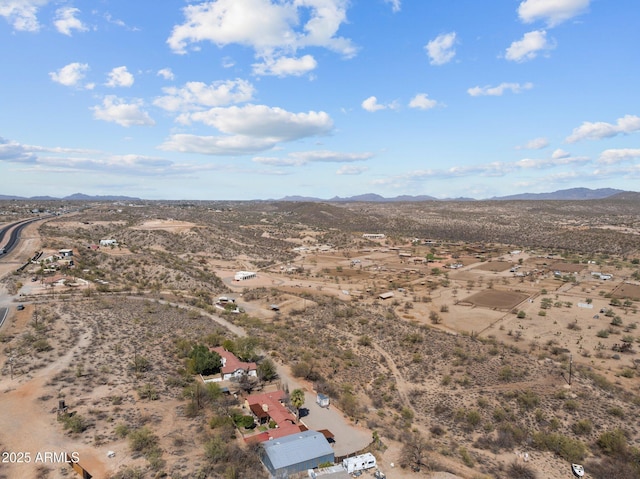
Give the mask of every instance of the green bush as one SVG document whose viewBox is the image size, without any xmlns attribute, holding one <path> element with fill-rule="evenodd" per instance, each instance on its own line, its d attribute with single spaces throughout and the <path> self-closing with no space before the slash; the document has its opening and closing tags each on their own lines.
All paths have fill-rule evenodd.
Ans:
<svg viewBox="0 0 640 479">
<path fill-rule="evenodd" d="M 148 452 L 152 451 L 157 447 L 158 441 L 158 437 L 154 435 L 150 429 L 146 427 L 144 427 L 131 431 L 128 436 L 131 450 L 135 452 L 139 452 L 145 454 Z"/>
<path fill-rule="evenodd" d="M 575 435 L 587 435 L 591 433 L 593 429 L 593 423 L 588 419 L 584 419 L 576 422 L 572 424 L 571 428 Z"/>
<path fill-rule="evenodd" d="M 586 455 L 587 451 L 585 444 L 578 440 L 573 439 L 558 433 L 552 433 L 538 432 L 533 435 L 533 442 L 535 447 L 541 450 L 547 450 L 553 452 L 569 462 L 579 462 L 583 460 Z"/>
<path fill-rule="evenodd" d="M 526 410 L 531 410 L 539 405 L 540 399 L 538 395 L 531 390 L 527 390 L 519 394 L 517 400 L 520 407 Z"/>
<path fill-rule="evenodd" d="M 66 414 L 59 417 L 62 422 L 64 429 L 72 433 L 81 433 L 87 429 L 88 425 L 85 419 L 81 416 L 77 414 Z"/>
<path fill-rule="evenodd" d="M 578 410 L 579 406 L 578 402 L 574 400 L 566 400 L 564 404 L 564 409 L 568 411 L 573 411 L 571 412 Z"/>
<path fill-rule="evenodd" d="M 627 439 L 625 432 L 620 429 L 614 429 L 614 430 L 603 432 L 597 440 L 597 444 L 604 453 L 608 455 L 613 455 L 622 454 L 626 452 L 628 446 Z"/>
</svg>

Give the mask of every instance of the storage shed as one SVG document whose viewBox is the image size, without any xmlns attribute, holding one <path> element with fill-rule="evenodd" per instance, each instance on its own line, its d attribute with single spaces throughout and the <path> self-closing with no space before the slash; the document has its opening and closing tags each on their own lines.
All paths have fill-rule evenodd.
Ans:
<svg viewBox="0 0 640 479">
<path fill-rule="evenodd" d="M 265 442 L 263 446 L 262 461 L 272 477 L 285 478 L 290 475 L 318 467 L 321 463 L 333 463 L 335 458 L 333 449 L 323 434 L 316 431 L 309 430 Z"/>
</svg>

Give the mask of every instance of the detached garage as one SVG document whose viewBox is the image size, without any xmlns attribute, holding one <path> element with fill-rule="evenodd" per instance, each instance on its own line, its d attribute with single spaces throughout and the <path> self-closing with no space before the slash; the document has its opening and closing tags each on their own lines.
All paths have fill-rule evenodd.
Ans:
<svg viewBox="0 0 640 479">
<path fill-rule="evenodd" d="M 334 452 L 324 435 L 316 431 L 307 430 L 302 432 L 263 442 L 262 462 L 269 471 L 273 478 L 288 478 L 289 475 L 315 468 L 324 463 L 334 463 Z"/>
</svg>

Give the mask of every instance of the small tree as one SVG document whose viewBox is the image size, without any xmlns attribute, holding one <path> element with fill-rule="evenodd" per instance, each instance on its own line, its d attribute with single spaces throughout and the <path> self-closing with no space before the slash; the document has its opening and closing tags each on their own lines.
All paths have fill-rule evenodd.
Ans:
<svg viewBox="0 0 640 479">
<path fill-rule="evenodd" d="M 300 409 L 305 401 L 305 395 L 303 389 L 296 389 L 291 392 L 290 397 L 291 403 L 296 409 L 298 420 L 300 416 Z"/>
<path fill-rule="evenodd" d="M 189 362 L 189 367 L 192 372 L 197 374 L 210 375 L 219 372 L 222 365 L 222 363 L 220 355 L 210 350 L 203 344 L 199 344 L 194 346 L 189 355 L 190 359 Z"/>
<path fill-rule="evenodd" d="M 265 381 L 270 381 L 276 379 L 278 375 L 276 367 L 273 361 L 269 358 L 265 358 L 257 367 L 257 373 L 260 380 Z"/>
<path fill-rule="evenodd" d="M 410 467 L 414 470 L 418 471 L 423 467 L 428 467 L 428 461 L 427 452 L 429 448 L 427 440 L 418 432 L 414 431 L 403 438 L 403 444 L 400 461 L 401 468 Z"/>
</svg>

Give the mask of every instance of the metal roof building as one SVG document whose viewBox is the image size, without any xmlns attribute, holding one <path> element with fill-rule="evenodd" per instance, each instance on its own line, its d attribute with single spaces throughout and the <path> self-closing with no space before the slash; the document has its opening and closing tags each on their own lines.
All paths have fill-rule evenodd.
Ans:
<svg viewBox="0 0 640 479">
<path fill-rule="evenodd" d="M 318 467 L 322 463 L 333 463 L 335 458 L 334 451 L 323 434 L 316 431 L 310 430 L 267 441 L 263 443 L 262 462 L 274 478 L 286 478 L 290 475 Z"/>
</svg>

